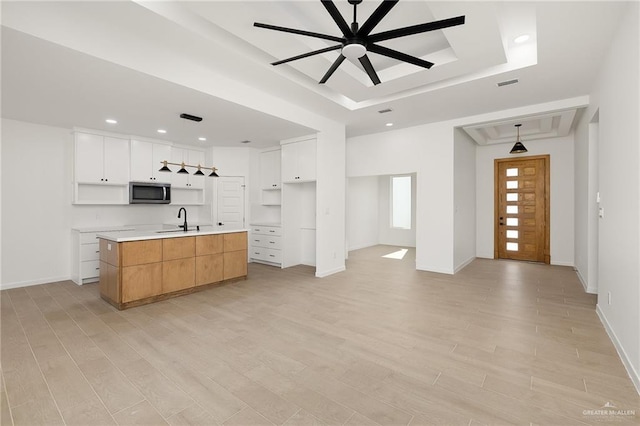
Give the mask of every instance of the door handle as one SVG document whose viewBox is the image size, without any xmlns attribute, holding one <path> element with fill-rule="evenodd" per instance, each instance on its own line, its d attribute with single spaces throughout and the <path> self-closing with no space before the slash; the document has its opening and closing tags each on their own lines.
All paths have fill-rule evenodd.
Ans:
<svg viewBox="0 0 640 426">
<path fill-rule="evenodd" d="M 500 217 L 499 220 L 500 220 L 499 225 L 504 225 L 503 221 L 503 217 Z"/>
</svg>

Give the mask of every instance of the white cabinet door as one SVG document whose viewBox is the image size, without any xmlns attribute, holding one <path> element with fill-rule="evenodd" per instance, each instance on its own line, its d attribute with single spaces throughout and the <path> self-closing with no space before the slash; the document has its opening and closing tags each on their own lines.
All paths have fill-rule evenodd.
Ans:
<svg viewBox="0 0 640 426">
<path fill-rule="evenodd" d="M 297 143 L 290 143 L 282 146 L 281 167 L 281 178 L 282 182 L 294 182 L 297 180 L 298 170 L 298 150 Z"/>
<path fill-rule="evenodd" d="M 97 183 L 104 182 L 104 172 L 103 167 L 104 163 L 103 144 L 103 137 L 96 135 L 84 133 L 75 133 L 75 181 L 85 183 Z"/>
<path fill-rule="evenodd" d="M 129 182 L 129 171 L 130 167 L 129 160 L 130 156 L 129 141 L 125 139 L 109 137 L 78 132 L 75 136 L 76 140 L 75 147 L 75 181 L 81 183 L 102 183 L 125 184 Z"/>
<path fill-rule="evenodd" d="M 153 172 L 151 162 L 153 155 L 153 144 L 150 142 L 146 142 L 135 140 L 131 140 L 131 147 L 130 169 L 131 181 L 153 181 Z"/>
<path fill-rule="evenodd" d="M 297 182 L 312 181 L 316 180 L 316 142 L 314 138 L 313 140 L 302 141 L 283 145 L 282 150 L 282 182 Z"/>
<path fill-rule="evenodd" d="M 268 151 L 260 153 L 260 158 L 261 188 L 267 190 L 280 189 L 281 185 L 281 150 L 275 151 Z"/>
<path fill-rule="evenodd" d="M 171 183 L 171 172 L 160 172 L 159 170 L 162 166 L 162 161 L 171 161 L 171 148 L 169 145 L 159 144 L 153 144 L 151 163 L 151 167 L 152 175 L 155 181 L 163 183 Z"/>
<path fill-rule="evenodd" d="M 299 180 L 304 181 L 316 181 L 316 139 L 312 140 L 309 140 L 297 143 L 298 147 L 298 172 Z"/>
<path fill-rule="evenodd" d="M 172 168 L 173 173 L 171 179 L 172 186 L 180 188 L 204 189 L 204 178 L 211 172 L 207 170 L 201 170 L 206 176 L 193 176 L 197 169 L 196 167 L 185 167 L 189 174 L 180 174 L 176 173 L 180 168 L 180 166 L 175 166 L 176 171 Z M 181 148 L 171 147 L 171 161 L 177 163 L 184 163 L 192 166 L 205 165 L 205 155 L 203 151 L 192 150 Z"/>
<path fill-rule="evenodd" d="M 171 161 L 170 154 L 170 146 L 162 144 L 135 140 L 131 140 L 131 147 L 130 175 L 132 181 L 147 181 L 167 183 L 171 182 L 171 172 L 158 172 L 162 165 L 162 161 Z"/>
<path fill-rule="evenodd" d="M 125 139 L 109 137 L 104 137 L 104 176 L 105 182 L 117 184 L 125 184 L 129 183 L 130 155 L 129 141 Z"/>
</svg>

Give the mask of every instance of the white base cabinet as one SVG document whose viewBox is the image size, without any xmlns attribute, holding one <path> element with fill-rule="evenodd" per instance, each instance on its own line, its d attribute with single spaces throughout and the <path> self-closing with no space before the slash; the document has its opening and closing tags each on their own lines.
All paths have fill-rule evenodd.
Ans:
<svg viewBox="0 0 640 426">
<path fill-rule="evenodd" d="M 72 266 L 71 277 L 72 281 L 79 285 L 87 283 L 99 281 L 100 268 L 99 251 L 99 241 L 96 237 L 97 233 L 111 231 L 132 230 L 132 227 L 104 227 L 102 228 L 94 228 L 72 229 Z"/>
<path fill-rule="evenodd" d="M 281 266 L 282 262 L 282 229 L 280 225 L 271 224 L 269 225 L 251 224 L 250 247 L 250 257 L 252 261 L 277 266 Z"/>
</svg>

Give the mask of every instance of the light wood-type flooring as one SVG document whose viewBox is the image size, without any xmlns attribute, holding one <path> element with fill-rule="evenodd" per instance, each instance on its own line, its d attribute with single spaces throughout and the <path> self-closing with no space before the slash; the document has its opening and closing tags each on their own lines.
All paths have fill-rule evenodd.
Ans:
<svg viewBox="0 0 640 426">
<path fill-rule="evenodd" d="M 585 294 L 572 268 L 508 261 L 476 260 L 455 276 L 415 271 L 415 251 L 410 249 L 403 260 L 380 257 L 398 248 L 379 246 L 351 252 L 346 271 L 323 279 L 313 278 L 313 268 L 302 266 L 283 270 L 251 263 L 248 280 L 141 307 L 118 311 L 100 299 L 97 284 L 77 286 L 70 281 L 1 291 L 1 425 L 205 424 L 210 425 L 421 425 L 538 424 L 542 425 L 633 424 L 640 422 L 640 400 L 595 312 L 596 296 Z"/>
</svg>

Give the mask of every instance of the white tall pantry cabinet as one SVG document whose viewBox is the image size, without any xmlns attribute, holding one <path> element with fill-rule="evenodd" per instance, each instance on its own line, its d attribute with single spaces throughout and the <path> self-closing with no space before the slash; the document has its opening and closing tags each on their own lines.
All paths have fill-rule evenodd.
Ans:
<svg viewBox="0 0 640 426">
<path fill-rule="evenodd" d="M 316 266 L 316 163 L 317 159 L 316 148 L 316 136 L 281 142 L 282 156 L 282 267 L 288 267 L 300 264 Z"/>
</svg>

